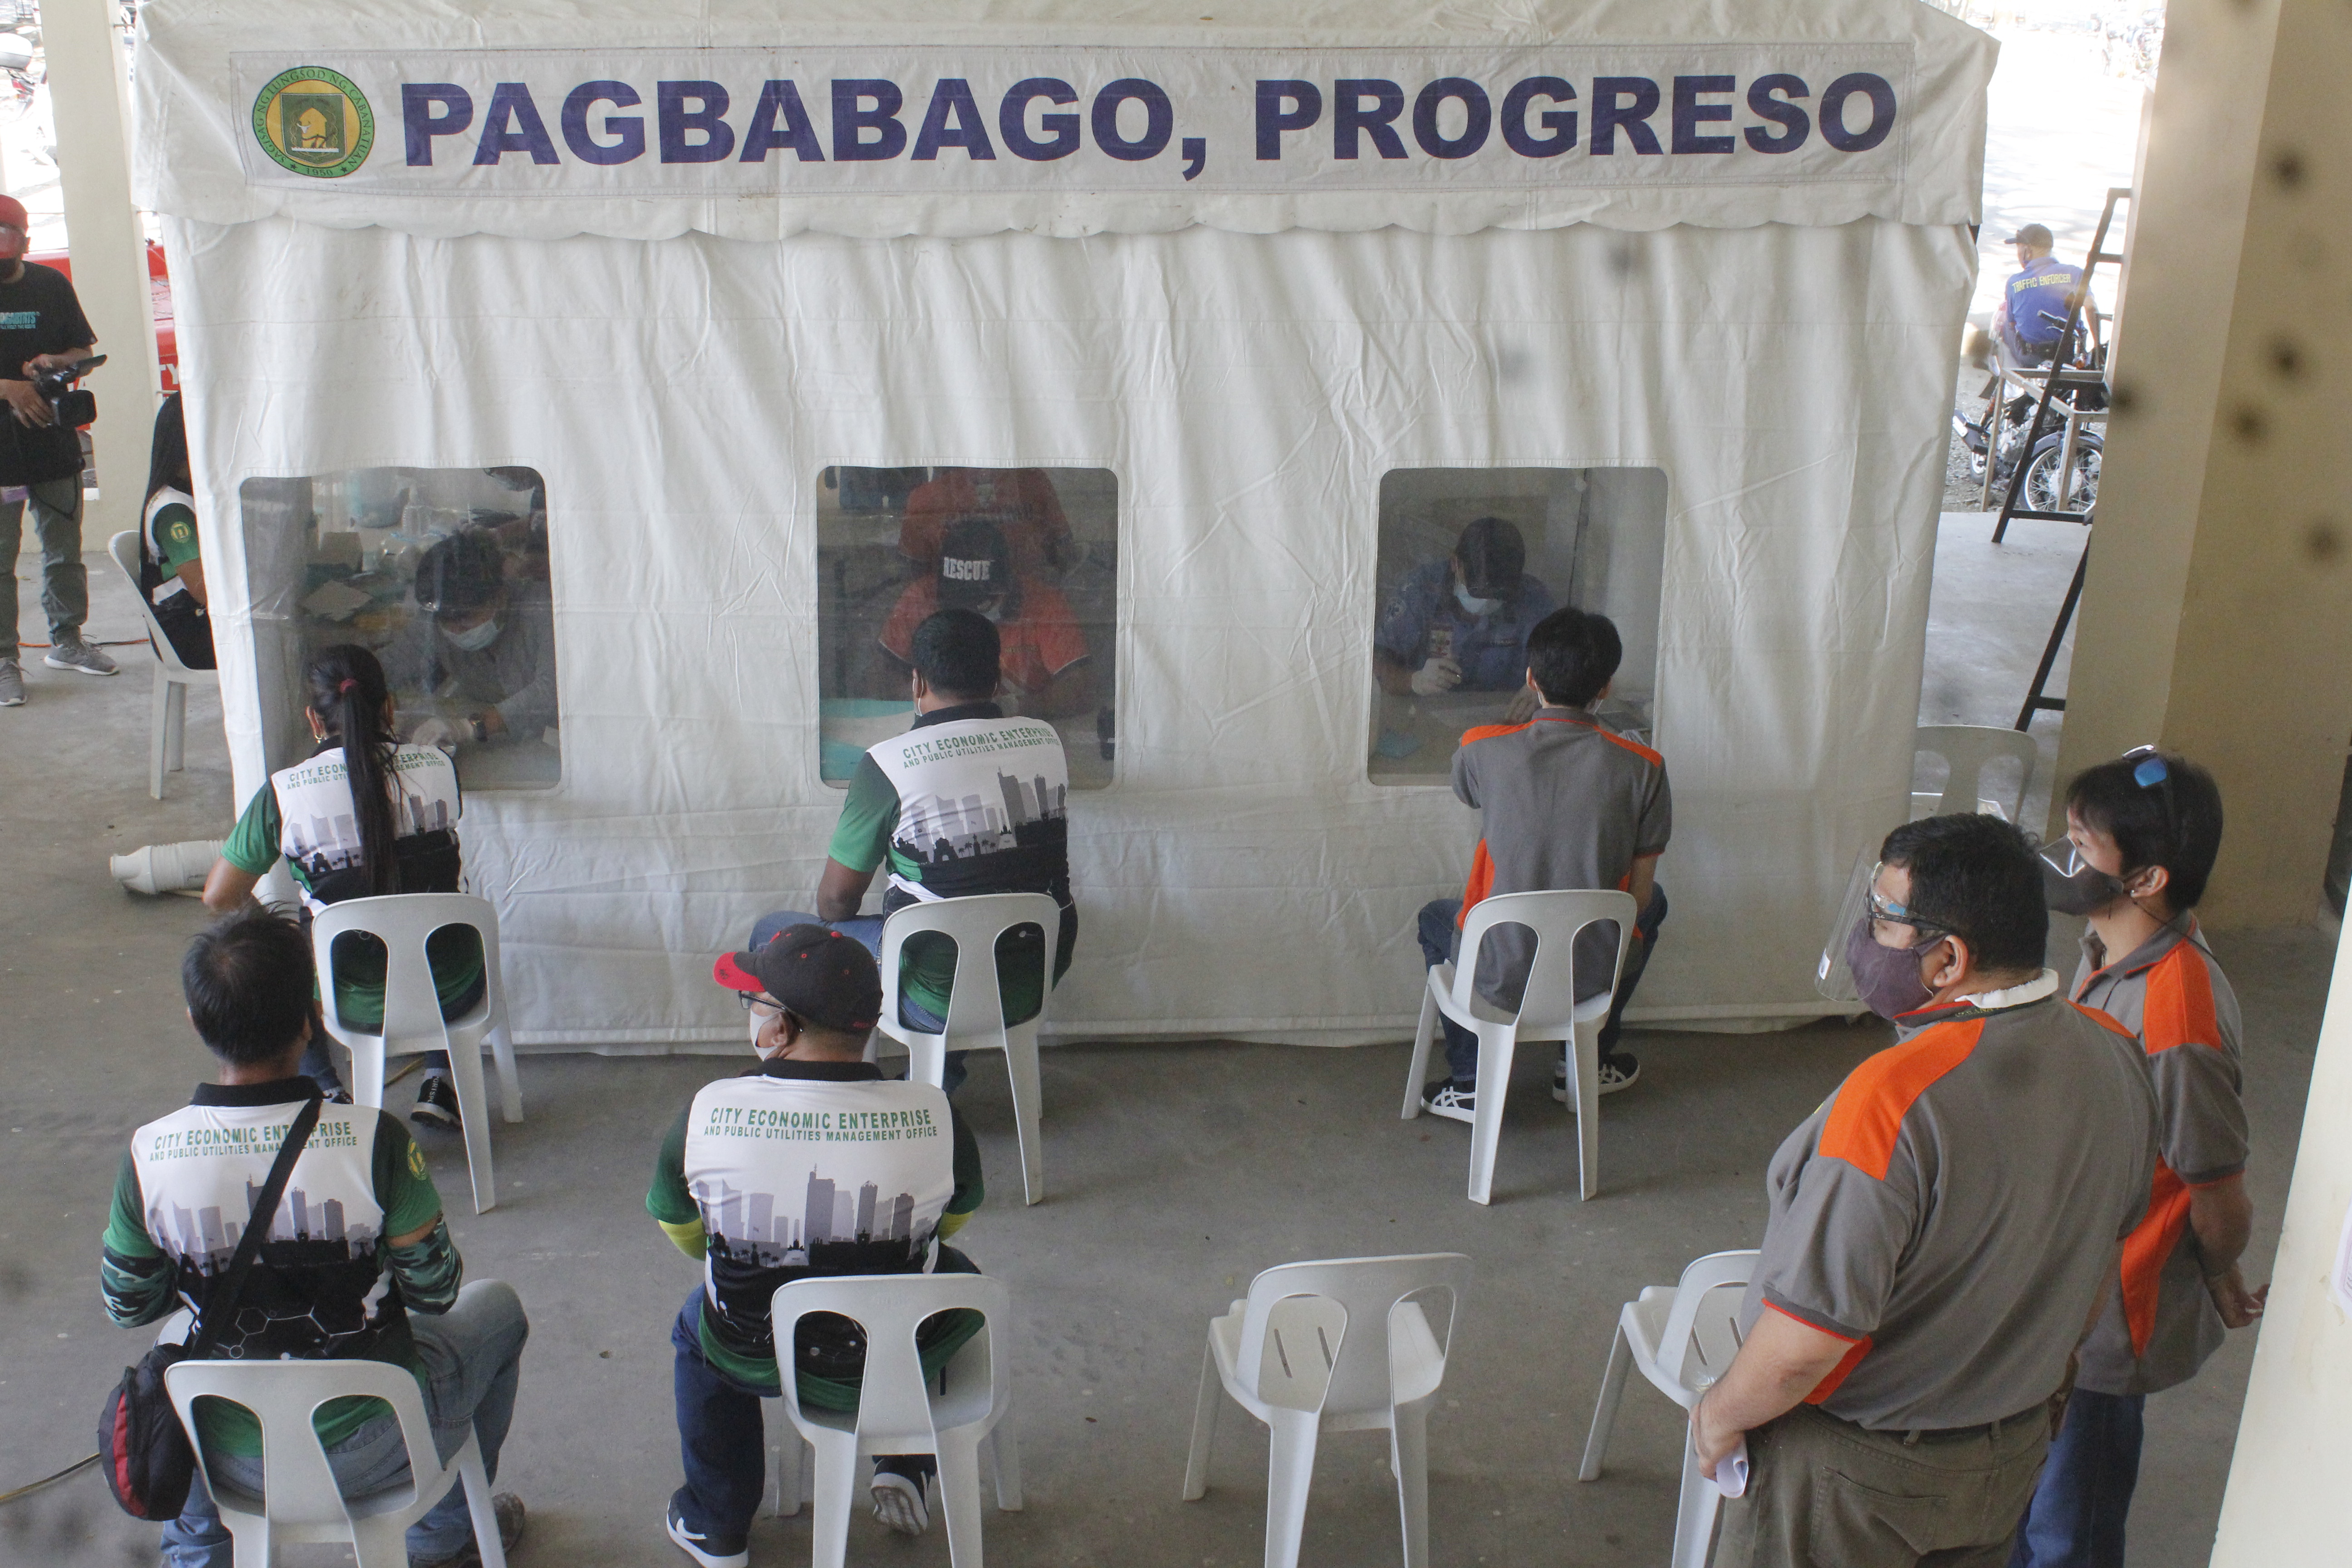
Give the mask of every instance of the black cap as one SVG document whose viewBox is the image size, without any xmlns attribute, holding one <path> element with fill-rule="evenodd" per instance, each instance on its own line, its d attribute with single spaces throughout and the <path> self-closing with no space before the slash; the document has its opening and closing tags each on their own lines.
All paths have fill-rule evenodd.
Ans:
<svg viewBox="0 0 2352 1568">
<path fill-rule="evenodd" d="M 877 961 L 861 943 L 821 924 L 804 923 L 786 928 L 758 951 L 723 955 L 714 963 L 714 978 L 720 985 L 740 992 L 768 994 L 798 1018 L 824 1028 L 861 1034 L 875 1027 L 881 1007 L 881 986 Z"/>
<path fill-rule="evenodd" d="M 2047 249 L 2054 247 L 2053 233 L 2045 226 L 2039 224 L 2027 224 L 2019 228 L 2010 238 L 2009 243 L 2034 245 Z"/>
<path fill-rule="evenodd" d="M 950 523 L 943 531 L 938 579 L 938 598 L 941 608 L 971 608 L 1012 591 L 1010 554 L 1002 528 L 984 518 L 965 517 Z"/>
<path fill-rule="evenodd" d="M 1506 519 L 1489 516 L 1475 520 L 1463 529 L 1453 555 L 1462 569 L 1464 585 L 1472 595 L 1481 598 L 1506 598 L 1515 596 L 1521 584 L 1526 557 L 1524 540 L 1519 529 Z"/>
</svg>

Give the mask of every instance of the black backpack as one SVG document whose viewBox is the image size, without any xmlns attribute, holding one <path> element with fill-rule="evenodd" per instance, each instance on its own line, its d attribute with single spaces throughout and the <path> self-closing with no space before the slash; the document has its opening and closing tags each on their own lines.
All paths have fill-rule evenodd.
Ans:
<svg viewBox="0 0 2352 1568">
<path fill-rule="evenodd" d="M 184 1510 L 194 1476 L 195 1458 L 191 1440 L 173 1407 L 163 1381 L 166 1369 L 182 1361 L 207 1359 L 216 1342 L 215 1325 L 232 1317 L 292 1171 L 320 1114 L 321 1100 L 314 1097 L 297 1113 L 259 1193 L 226 1271 L 208 1283 L 193 1337 L 186 1344 L 158 1344 L 129 1369 L 103 1405 L 97 1430 L 98 1458 L 116 1502 L 133 1518 L 156 1521 L 174 1520 Z"/>
</svg>

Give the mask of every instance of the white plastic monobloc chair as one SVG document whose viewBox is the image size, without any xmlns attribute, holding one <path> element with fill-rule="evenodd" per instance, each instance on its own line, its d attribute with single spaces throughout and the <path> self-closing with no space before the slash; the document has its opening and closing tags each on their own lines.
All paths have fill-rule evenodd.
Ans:
<svg viewBox="0 0 2352 1568">
<path fill-rule="evenodd" d="M 800 1318 L 814 1312 L 839 1313 L 863 1327 L 867 1347 L 856 1415 L 803 1408 L 790 1371 L 782 1380 L 784 1413 L 815 1453 L 811 1563 L 817 1568 L 843 1568 L 850 1515 L 859 1487 L 859 1460 L 878 1455 L 934 1454 L 953 1568 L 982 1568 L 979 1452 L 984 1442 L 992 1456 L 999 1510 L 1016 1512 L 1023 1505 L 1017 1439 L 1003 1424 L 1010 1406 L 1010 1367 L 995 1336 L 1010 1328 L 1010 1296 L 1004 1281 L 967 1272 L 803 1278 L 778 1288 L 771 1308 L 776 1344 L 790 1347 Z M 915 1333 L 927 1318 L 955 1308 L 979 1311 L 986 1324 L 949 1359 L 933 1390 L 922 1371 Z M 779 1478 L 779 1512 L 799 1511 L 799 1443 L 786 1441 Z"/>
<path fill-rule="evenodd" d="M 1576 1109 L 1580 1198 L 1591 1198 L 1598 1182 L 1599 1038 L 1632 942 L 1638 909 L 1630 894 L 1613 890 L 1552 890 L 1491 896 L 1473 907 L 1462 931 L 1459 964 L 1442 963 L 1429 969 L 1402 1109 L 1406 1121 L 1423 1113 L 1422 1093 L 1441 1014 L 1478 1036 L 1477 1087 L 1467 1196 L 1475 1203 L 1488 1204 L 1503 1112 L 1516 1047 L 1520 1043 L 1572 1041 L 1568 1058 Z M 1493 927 L 1515 923 L 1529 928 L 1536 944 L 1521 1005 L 1516 1016 L 1505 1013 L 1476 994 L 1474 983 L 1479 944 Z M 1582 1004 L 1575 1000 L 1574 940 L 1586 925 L 1614 921 L 1619 932 L 1609 985 Z"/>
<path fill-rule="evenodd" d="M 382 1106 L 387 1057 L 446 1050 L 451 1061 L 478 1214 L 495 1206 L 496 1195 L 480 1054 L 486 1040 L 495 1053 L 504 1119 L 516 1123 L 523 1119 L 514 1055 L 507 1026 L 495 909 L 484 899 L 459 893 L 409 893 L 344 900 L 314 914 L 310 932 L 327 1031 L 352 1053 L 352 1095 L 361 1105 Z M 370 933 L 383 942 L 389 953 L 382 1032 L 370 1034 L 342 1022 L 336 1013 L 332 950 L 335 938 L 346 932 Z M 473 926 L 482 940 L 486 989 L 481 1002 L 461 1018 L 445 1021 L 425 949 L 427 939 L 437 930 L 450 925 Z"/>
<path fill-rule="evenodd" d="M 1687 1413 L 1708 1386 L 1721 1377 L 1739 1346 L 1736 1318 L 1759 1255 L 1755 1250 L 1736 1250 L 1701 1257 L 1686 1267 L 1676 1287 L 1649 1286 L 1622 1309 L 1578 1479 L 1587 1482 L 1598 1479 L 1629 1369 L 1635 1369 Z M 1673 1568 L 1706 1568 L 1720 1497 L 1698 1468 L 1696 1452 L 1685 1435 Z"/>
<path fill-rule="evenodd" d="M 165 1372 L 165 1386 L 184 1426 L 194 1433 L 194 1402 L 206 1396 L 226 1399 L 251 1410 L 263 1428 L 266 1497 L 252 1497 L 205 1479 L 224 1525 L 232 1533 L 235 1568 L 269 1568 L 278 1543 L 350 1542 L 359 1568 L 406 1568 L 405 1530 L 440 1501 L 453 1484 L 464 1485 L 485 1568 L 506 1568 L 488 1479 L 476 1435 L 470 1431 L 446 1465 L 440 1464 L 421 1392 L 414 1376 L 404 1368 L 371 1360 L 205 1361 L 179 1362 Z M 412 1468 L 412 1484 L 361 1499 L 341 1497 L 311 1422 L 318 1406 L 353 1394 L 385 1400 L 398 1420 Z"/>
<path fill-rule="evenodd" d="M 1405 1568 L 1424 1568 L 1428 1562 L 1426 1415 L 1441 1388 L 1461 1292 L 1471 1277 L 1470 1258 L 1454 1252 L 1291 1263 L 1267 1269 L 1253 1279 L 1247 1297 L 1210 1324 L 1183 1491 L 1185 1501 L 1204 1496 L 1221 1390 L 1270 1429 L 1265 1568 L 1296 1568 L 1319 1435 L 1324 1431 L 1387 1430 L 1391 1435 L 1391 1468 L 1397 1480 Z M 1434 1328 L 1421 1298 L 1441 1293 L 1446 1298 L 1443 1325 Z"/>
<path fill-rule="evenodd" d="M 184 767 L 186 694 L 192 686 L 218 687 L 218 671 L 193 669 L 183 664 L 153 613 L 153 607 L 141 585 L 141 545 L 138 533 L 128 531 L 113 534 L 108 545 L 111 557 L 127 578 L 152 638 L 157 661 L 152 704 L 150 797 L 163 800 L 165 773 Z"/>
<path fill-rule="evenodd" d="M 1983 726 L 1927 726 L 1916 730 L 1914 750 L 1943 756 L 1949 767 L 1941 796 L 1914 795 L 1915 810 L 1931 797 L 1935 802 L 1931 815 L 1975 813 L 1990 805 L 2005 819 L 2019 824 L 2038 760 L 2037 743 L 2031 735 L 2015 730 Z M 1993 763 L 2011 757 L 2020 763 L 2015 799 L 2007 805 L 1987 792 L 1987 773 Z"/>
<path fill-rule="evenodd" d="M 1040 995 L 1049 998 L 1061 912 L 1054 898 L 1035 893 L 1000 893 L 917 902 L 890 914 L 885 924 L 879 962 L 885 1003 L 879 1031 L 908 1047 L 909 1078 L 941 1086 L 948 1050 L 998 1050 L 1004 1053 L 1022 1158 L 1025 1204 L 1034 1205 L 1045 1196 L 1040 1123 L 1043 1112 L 1037 1042 L 1045 1011 L 1017 1025 L 1005 1026 L 994 952 L 999 937 L 1009 929 L 1026 924 L 1040 926 L 1044 938 Z M 943 932 L 956 943 L 956 964 L 945 1033 L 927 1033 L 902 1023 L 898 1013 L 902 951 L 908 938 L 924 931 Z"/>
</svg>

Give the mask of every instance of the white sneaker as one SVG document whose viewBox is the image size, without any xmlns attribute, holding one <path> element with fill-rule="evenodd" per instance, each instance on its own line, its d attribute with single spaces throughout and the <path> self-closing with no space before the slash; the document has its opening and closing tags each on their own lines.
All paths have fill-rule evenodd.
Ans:
<svg viewBox="0 0 2352 1568">
<path fill-rule="evenodd" d="M 1604 1096 L 1623 1090 L 1638 1080 L 1641 1069 L 1638 1059 L 1630 1053 L 1620 1052 L 1600 1058 L 1596 1095 Z M 1565 1054 L 1556 1066 L 1551 1093 L 1554 1100 L 1563 1104 L 1573 1104 L 1569 1090 Z"/>
<path fill-rule="evenodd" d="M 48 668 L 102 677 L 115 676 L 119 671 L 116 662 L 100 649 L 73 635 L 59 638 L 42 660 Z"/>
<path fill-rule="evenodd" d="M 13 658 L 0 659 L 0 707 L 22 706 L 26 700 L 26 689 L 19 661 Z"/>
<path fill-rule="evenodd" d="M 929 1520 L 926 1482 L 898 1472 L 877 1468 L 871 1482 L 871 1503 L 874 1518 L 892 1531 L 913 1537 L 926 1533 Z"/>
</svg>

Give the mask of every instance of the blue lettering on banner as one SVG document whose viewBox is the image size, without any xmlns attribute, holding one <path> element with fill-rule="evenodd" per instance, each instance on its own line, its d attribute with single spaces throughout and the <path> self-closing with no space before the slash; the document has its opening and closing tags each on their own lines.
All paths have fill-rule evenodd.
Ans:
<svg viewBox="0 0 2352 1568">
<path fill-rule="evenodd" d="M 1097 93 L 1091 109 L 1091 126 L 1097 147 L 1108 156 L 1122 161 L 1134 162 L 1150 159 L 1165 148 L 1172 133 L 1174 110 L 1164 90 L 1151 81 L 1129 77 L 1112 82 Z M 1122 137 L 1118 123 L 1119 109 L 1129 101 L 1140 102 L 1146 110 L 1143 135 L 1132 141 Z"/>
<path fill-rule="evenodd" d="M 791 147 L 800 162 L 824 162 L 824 153 L 794 81 L 788 79 L 771 79 L 765 83 L 742 140 L 740 162 L 764 162 L 770 150 Z"/>
<path fill-rule="evenodd" d="M 435 137 L 459 134 L 470 127 L 475 114 L 471 95 L 462 87 L 449 83 L 404 83 L 402 92 L 406 164 L 415 168 L 433 164 L 432 141 Z"/>
<path fill-rule="evenodd" d="M 1181 143 L 1181 158 L 1160 167 L 1190 181 L 1209 166 L 1214 143 L 1229 138 L 1251 143 L 1261 178 L 1222 164 L 1234 188 L 1379 188 L 1387 169 L 1401 190 L 1467 159 L 1505 184 L 1529 183 L 1508 170 L 1580 152 L 1591 158 L 1743 159 L 1732 179 L 1766 180 L 1748 155 L 1808 154 L 1790 166 L 1798 178 L 1838 177 L 1825 153 L 1864 154 L 1887 143 L 1903 116 L 1901 57 L 1893 46 L 1860 44 L 1801 51 L 1807 71 L 1730 69 L 1738 57 L 1716 47 L 1698 57 L 1702 69 L 1588 77 L 1522 71 L 1549 60 L 1545 50 L 1517 51 L 1522 68 L 1474 74 L 1253 78 L 1223 82 L 1232 97 L 1202 98 L 1221 85 L 1181 64 L 1097 83 L 1047 74 L 991 79 L 982 60 L 955 75 L 824 76 L 824 63 L 793 79 L 702 80 L 688 63 L 672 78 L 628 79 L 616 67 L 568 86 L 522 58 L 499 73 L 531 79 L 398 82 L 406 168 L 666 165 L 778 163 L 997 166 L 1016 180 L 973 189 L 1018 188 L 1017 170 L 1090 154 L 1120 164 L 1146 164 Z M 862 186 L 813 167 L 801 184 L 809 191 L 942 188 L 887 179 Z M 1824 58 L 1847 65 L 1887 61 L 1882 70 L 1843 69 L 1816 95 Z M 436 159 L 438 142 L 471 136 L 470 157 Z M 728 63 L 709 51 L 677 53 L 680 63 L 704 58 L 710 78 L 725 77 Z M 1600 58 L 1642 65 L 1647 56 L 1612 49 Z M 1613 184 L 1636 174 L 1632 167 L 1592 176 Z M 541 106 L 561 107 L 551 135 Z M 1882 167 L 1857 165 L 1864 178 L 1886 178 Z"/>
<path fill-rule="evenodd" d="M 1874 73 L 1858 72 L 1840 77 L 1822 93 L 1819 121 L 1823 137 L 1832 147 L 1846 153 L 1865 152 L 1879 145 L 1891 131 L 1896 115 L 1896 99 L 1891 85 Z M 1872 118 L 1867 127 L 1857 132 L 1847 129 L 1843 111 L 1851 95 L 1865 95 L 1872 107 Z"/>
<path fill-rule="evenodd" d="M 1758 78 L 1749 87 L 1746 100 L 1750 111 L 1781 128 L 1778 134 L 1761 126 L 1748 126 L 1742 133 L 1748 146 L 1757 152 L 1772 154 L 1788 153 L 1801 146 L 1809 135 L 1811 121 L 1806 111 L 1787 100 L 1810 97 L 1810 90 L 1801 78 L 1787 73 L 1773 73 Z"/>
<path fill-rule="evenodd" d="M 1646 78 L 1601 77 L 1592 83 L 1593 116 L 1590 152 L 1594 156 L 1615 155 L 1617 132 L 1622 126 L 1633 151 L 1640 155 L 1663 155 L 1663 150 L 1654 131 L 1645 121 L 1659 107 L 1660 92 L 1657 83 Z"/>
<path fill-rule="evenodd" d="M 1548 98 L 1557 103 L 1576 100 L 1574 86 L 1559 77 L 1538 76 L 1520 80 L 1506 96 L 1502 115 L 1502 129 L 1507 146 L 1524 158 L 1549 158 L 1573 150 L 1578 135 L 1577 114 L 1572 110 L 1546 110 L 1538 116 L 1538 126 L 1554 134 L 1539 138 L 1529 132 L 1527 121 L 1528 111 L 1537 98 Z"/>
<path fill-rule="evenodd" d="M 591 164 L 608 165 L 626 163 L 643 155 L 646 144 L 643 117 L 605 114 L 600 126 L 591 128 L 590 116 L 596 105 L 604 102 L 621 109 L 638 106 L 643 100 L 635 89 L 616 79 L 584 82 L 568 95 L 560 119 L 565 143 L 574 156 Z M 601 142 L 595 138 L 600 134 L 613 139 Z"/>
<path fill-rule="evenodd" d="M 723 119 L 731 100 L 726 88 L 712 80 L 669 81 L 657 82 L 657 109 L 660 162 L 665 164 L 710 163 L 727 160 L 734 150 L 734 132 Z"/>
<path fill-rule="evenodd" d="M 1409 156 L 1392 122 L 1403 112 L 1404 96 L 1402 87 L 1394 81 L 1374 79 L 1352 79 L 1335 81 L 1333 95 L 1334 158 L 1351 161 L 1359 157 L 1360 136 L 1369 136 L 1379 157 L 1402 161 Z"/>
<path fill-rule="evenodd" d="M 1055 105 L 1076 104 L 1079 96 L 1070 83 L 1055 78 L 1030 78 L 1017 83 L 1006 93 L 1000 106 L 999 129 L 1008 147 L 1020 158 L 1034 162 L 1055 161 L 1077 152 L 1081 144 L 1080 117 L 1074 112 L 1047 112 L 1037 116 L 1036 126 L 1051 139 L 1038 139 L 1028 133 L 1028 106 L 1039 99 Z"/>
<path fill-rule="evenodd" d="M 534 164 L 553 165 L 560 161 L 526 83 L 509 81 L 497 84 L 483 120 L 483 129 L 473 161 L 476 165 L 497 165 L 508 152 L 526 153 Z"/>
<path fill-rule="evenodd" d="M 1730 136 L 1700 135 L 1697 126 L 1707 121 L 1729 121 L 1734 116 L 1730 104 L 1701 103 L 1701 97 L 1730 94 L 1737 89 L 1737 79 L 1729 75 L 1677 76 L 1674 79 L 1674 100 L 1672 115 L 1672 151 L 1677 154 L 1734 153 L 1738 143 Z"/>
<path fill-rule="evenodd" d="M 910 156 L 915 160 L 935 160 L 942 147 L 961 147 L 973 160 L 994 160 L 997 154 L 985 131 L 980 109 L 967 79 L 943 78 L 935 89 Z"/>
<path fill-rule="evenodd" d="M 1311 82 L 1297 79 L 1283 80 L 1259 79 L 1255 85 L 1255 156 L 1261 162 L 1279 161 L 1282 156 L 1282 132 L 1309 129 L 1319 120 L 1323 109 L 1320 90 Z"/>
<path fill-rule="evenodd" d="M 908 133 L 897 116 L 903 104 L 903 93 L 897 84 L 885 79 L 849 79 L 832 81 L 834 159 L 837 162 L 884 161 L 895 158 L 906 146 Z M 866 131 L 877 132 L 874 141 L 864 140 Z M 869 99 L 874 107 L 865 107 Z"/>
</svg>

